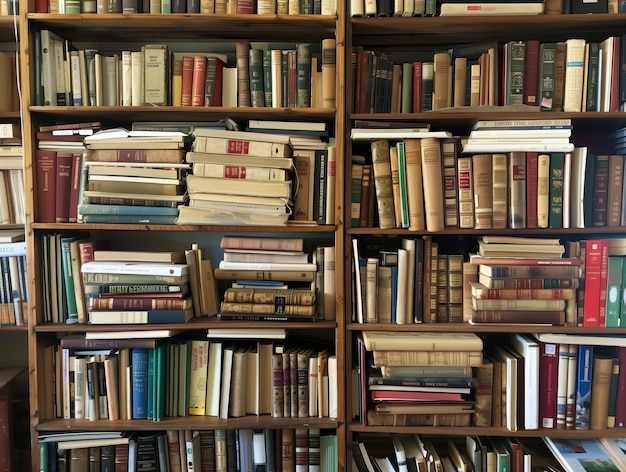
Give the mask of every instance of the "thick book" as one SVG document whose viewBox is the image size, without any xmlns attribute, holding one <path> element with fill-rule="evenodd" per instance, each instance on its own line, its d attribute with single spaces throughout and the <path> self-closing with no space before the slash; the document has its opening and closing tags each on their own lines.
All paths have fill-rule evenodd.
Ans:
<svg viewBox="0 0 626 472">
<path fill-rule="evenodd" d="M 372 141 L 371 148 L 374 179 L 378 212 L 379 225 L 381 229 L 387 229 L 395 227 L 393 191 L 389 141 L 382 139 Z"/>
<path fill-rule="evenodd" d="M 418 350 L 439 351 L 480 351 L 483 347 L 483 343 L 480 337 L 473 333 L 455 333 L 451 332 L 445 333 L 441 332 L 437 333 L 424 333 L 418 337 L 411 334 L 412 333 L 379 331 L 363 331 L 362 335 L 365 346 L 369 351 L 380 350 L 414 351 Z"/>
</svg>

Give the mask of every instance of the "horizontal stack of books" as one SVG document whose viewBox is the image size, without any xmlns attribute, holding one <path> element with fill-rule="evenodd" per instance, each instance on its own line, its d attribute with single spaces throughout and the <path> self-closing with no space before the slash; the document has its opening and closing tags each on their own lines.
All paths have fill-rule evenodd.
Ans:
<svg viewBox="0 0 626 472">
<path fill-rule="evenodd" d="M 221 246 L 224 250 L 224 259 L 220 262 L 215 278 L 230 277 L 235 281 L 225 292 L 218 317 L 223 320 L 251 320 L 311 322 L 318 318 L 316 299 L 319 293 L 323 298 L 323 287 L 316 293 L 315 283 L 318 267 L 315 262 L 310 262 L 310 255 L 303 251 L 303 238 L 249 238 L 224 236 L 221 241 Z M 267 280 L 257 280 L 259 273 L 268 275 Z"/>
<path fill-rule="evenodd" d="M 477 412 L 472 398 L 473 388 L 476 384 L 472 369 L 483 364 L 483 342 L 475 333 L 423 333 L 419 336 L 409 333 L 374 331 L 362 331 L 358 341 L 358 351 L 360 395 L 360 415 L 362 424 L 395 425 L 429 425 L 468 426 Z"/>
<path fill-rule="evenodd" d="M 576 311 L 576 291 L 579 281 L 581 260 L 576 257 L 562 257 L 565 251 L 564 247 L 558 239 L 486 236 L 479 240 L 479 253 L 471 256 L 471 262 L 478 266 L 477 280 L 470 283 L 471 288 L 472 308 L 471 323 L 532 323 L 554 325 L 562 325 L 575 321 Z"/>
<path fill-rule="evenodd" d="M 85 138 L 85 145 L 88 151 L 85 160 L 86 175 L 84 179 L 82 202 L 79 206 L 79 221 L 87 223 L 135 223 L 174 224 L 178 214 L 177 206 L 185 201 L 185 175 L 190 166 L 184 163 L 185 148 L 190 139 L 185 133 L 174 131 L 129 131 L 117 128 L 105 130 Z"/>
<path fill-rule="evenodd" d="M 188 205 L 180 207 L 177 224 L 229 224 L 284 225 L 289 217 L 292 194 L 292 184 L 290 171 L 293 166 L 290 138 L 288 134 L 272 134 L 202 128 L 195 128 L 193 132 L 194 139 L 193 150 L 187 154 L 187 162 L 192 163 L 192 175 L 187 176 Z"/>
<path fill-rule="evenodd" d="M 89 324 L 138 324 L 183 323 L 189 321 L 193 315 L 193 305 L 188 286 L 189 278 L 188 264 L 184 263 L 184 255 L 177 253 L 158 253 L 97 250 L 94 254 L 94 260 L 80 265 L 83 280 Z"/>
</svg>

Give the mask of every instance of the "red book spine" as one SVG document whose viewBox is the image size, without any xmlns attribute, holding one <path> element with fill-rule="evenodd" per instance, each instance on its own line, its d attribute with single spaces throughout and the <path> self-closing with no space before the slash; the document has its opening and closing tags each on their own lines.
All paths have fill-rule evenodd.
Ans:
<svg viewBox="0 0 626 472">
<path fill-rule="evenodd" d="M 618 377 L 617 398 L 619 401 L 616 402 L 615 409 L 615 428 L 622 428 L 626 427 L 626 401 L 622 401 L 626 396 L 626 369 L 621 367 L 626 365 L 626 347 L 619 347 L 619 358 L 620 368 Z"/>
<path fill-rule="evenodd" d="M 72 153 L 72 163 L 70 189 L 69 209 L 68 218 L 69 222 L 77 222 L 77 210 L 80 181 L 82 158 L 82 153 Z"/>
<path fill-rule="evenodd" d="M 56 166 L 57 155 L 55 151 L 45 150 L 37 150 L 36 154 L 37 202 L 37 210 L 36 214 L 38 222 L 47 223 L 52 223 L 56 222 Z"/>
<path fill-rule="evenodd" d="M 207 56 L 199 55 L 193 58 L 192 90 L 191 101 L 191 106 L 204 106 L 205 88 L 207 64 Z"/>
<path fill-rule="evenodd" d="M 583 314 L 583 327 L 598 327 L 599 323 L 601 279 L 603 244 L 607 244 L 606 240 L 586 240 L 585 268 L 585 288 Z"/>
<path fill-rule="evenodd" d="M 599 307 L 598 326 L 601 327 L 606 327 L 606 304 L 607 296 L 608 274 L 608 240 L 601 240 L 602 244 L 600 280 Z"/>
<path fill-rule="evenodd" d="M 254 0 L 237 0 L 236 5 L 236 13 L 239 14 L 254 14 L 255 12 L 255 4 Z"/>
<path fill-rule="evenodd" d="M 511 449 L 510 468 L 511 472 L 524 472 L 524 446 L 515 440 L 512 440 L 511 445 Z"/>
<path fill-rule="evenodd" d="M 182 69 L 181 104 L 183 106 L 191 106 L 192 94 L 193 79 L 194 65 L 194 57 L 188 56 L 183 56 Z"/>
<path fill-rule="evenodd" d="M 213 101 L 212 106 L 222 106 L 222 98 L 223 76 L 223 71 L 225 64 L 219 57 L 216 61 L 215 80 L 213 96 Z"/>
<path fill-rule="evenodd" d="M 620 69 L 624 67 L 624 65 L 620 63 L 620 36 L 613 36 L 613 54 L 611 76 L 610 105 L 610 112 L 618 112 L 620 103 L 619 97 Z"/>
<path fill-rule="evenodd" d="M 526 176 L 527 194 L 526 216 L 527 228 L 537 228 L 538 226 L 537 208 L 538 180 L 538 152 L 527 152 L 526 155 L 527 159 L 526 166 Z"/>
<path fill-rule="evenodd" d="M 557 398 L 558 376 L 559 348 L 559 344 L 549 343 L 540 343 L 539 380 L 539 426 L 542 428 L 555 429 L 557 420 Z"/>
<path fill-rule="evenodd" d="M 422 82 L 422 62 L 417 62 L 413 62 L 413 104 L 412 109 L 413 113 L 419 113 L 423 110 L 421 110 Z"/>
<path fill-rule="evenodd" d="M 36 0 L 35 3 L 35 13 L 47 13 L 49 12 L 48 5 L 48 1 L 46 0 Z"/>
<path fill-rule="evenodd" d="M 297 71 L 296 50 L 288 50 L 287 60 L 288 72 L 287 79 L 287 95 L 288 99 L 287 106 L 290 108 L 295 108 L 297 104 Z"/>
<path fill-rule="evenodd" d="M 540 43 L 536 40 L 526 41 L 525 52 L 524 88 L 524 104 L 533 106 L 537 106 L 538 78 L 538 71 L 539 49 Z"/>
<path fill-rule="evenodd" d="M 177 298 L 178 299 L 166 298 L 122 298 L 109 297 L 105 298 L 92 298 L 90 304 L 90 309 L 99 310 L 183 310 L 187 308 L 188 300 Z"/>
</svg>

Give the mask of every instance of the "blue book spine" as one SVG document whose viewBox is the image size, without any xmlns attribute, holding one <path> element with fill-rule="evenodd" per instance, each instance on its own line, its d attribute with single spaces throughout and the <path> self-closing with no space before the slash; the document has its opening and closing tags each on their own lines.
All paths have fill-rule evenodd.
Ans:
<svg viewBox="0 0 626 472">
<path fill-rule="evenodd" d="M 155 379 L 155 350 L 151 348 L 148 352 L 147 391 L 147 419 L 154 419 L 154 405 L 155 387 L 154 383 Z"/>
<path fill-rule="evenodd" d="M 132 419 L 147 419 L 148 415 L 148 367 L 149 349 L 145 348 L 136 348 L 131 350 L 132 382 Z"/>
<path fill-rule="evenodd" d="M 127 215 L 150 216 L 160 215 L 171 216 L 177 216 L 178 212 L 178 208 L 166 207 L 148 207 L 142 206 L 118 205 L 82 204 L 84 205 L 79 205 L 79 211 L 84 215 Z"/>
<path fill-rule="evenodd" d="M 578 349 L 576 391 L 575 416 L 575 430 L 584 430 L 589 429 L 591 401 L 592 368 L 593 364 L 593 346 L 580 344 Z"/>
<path fill-rule="evenodd" d="M 276 287 L 280 287 L 284 285 L 284 282 L 280 281 L 266 280 L 237 280 L 236 283 L 243 286 L 253 286 Z"/>
<path fill-rule="evenodd" d="M 398 266 L 391 266 L 392 271 L 391 280 L 391 323 L 397 323 L 397 302 L 398 280 Z"/>
</svg>

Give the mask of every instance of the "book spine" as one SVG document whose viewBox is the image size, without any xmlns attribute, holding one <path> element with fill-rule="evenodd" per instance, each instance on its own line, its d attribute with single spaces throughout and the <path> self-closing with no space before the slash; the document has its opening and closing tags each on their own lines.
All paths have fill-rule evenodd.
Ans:
<svg viewBox="0 0 626 472">
<path fill-rule="evenodd" d="M 381 229 L 395 228 L 394 210 L 392 187 L 392 180 L 390 158 L 390 151 L 389 142 L 385 140 L 377 140 L 372 142 L 371 146 L 375 188 L 378 209 L 379 225 Z"/>
<path fill-rule="evenodd" d="M 590 426 L 591 387 L 592 383 L 593 369 L 593 346 L 582 344 L 578 346 L 576 385 L 576 393 L 574 427 L 577 430 L 588 430 Z"/>
<path fill-rule="evenodd" d="M 238 99 L 238 107 L 247 107 L 251 106 L 250 86 L 249 75 L 249 51 L 251 47 L 249 42 L 238 42 L 236 45 L 237 71 L 238 83 L 237 81 Z"/>
<path fill-rule="evenodd" d="M 475 206 L 474 210 L 475 214 L 475 229 L 491 229 L 493 226 L 493 202 L 492 179 L 493 175 L 492 168 L 492 163 L 493 159 L 491 154 L 474 154 L 472 159 L 474 198 Z"/>
<path fill-rule="evenodd" d="M 569 357 L 569 345 L 562 343 L 557 345 L 558 353 L 557 378 L 556 418 L 555 429 L 566 429 L 567 404 L 568 367 Z"/>
<path fill-rule="evenodd" d="M 250 83 L 251 105 L 253 107 L 265 107 L 265 90 L 263 68 L 263 58 L 264 50 L 253 48 L 249 52 L 249 65 Z"/>
</svg>

